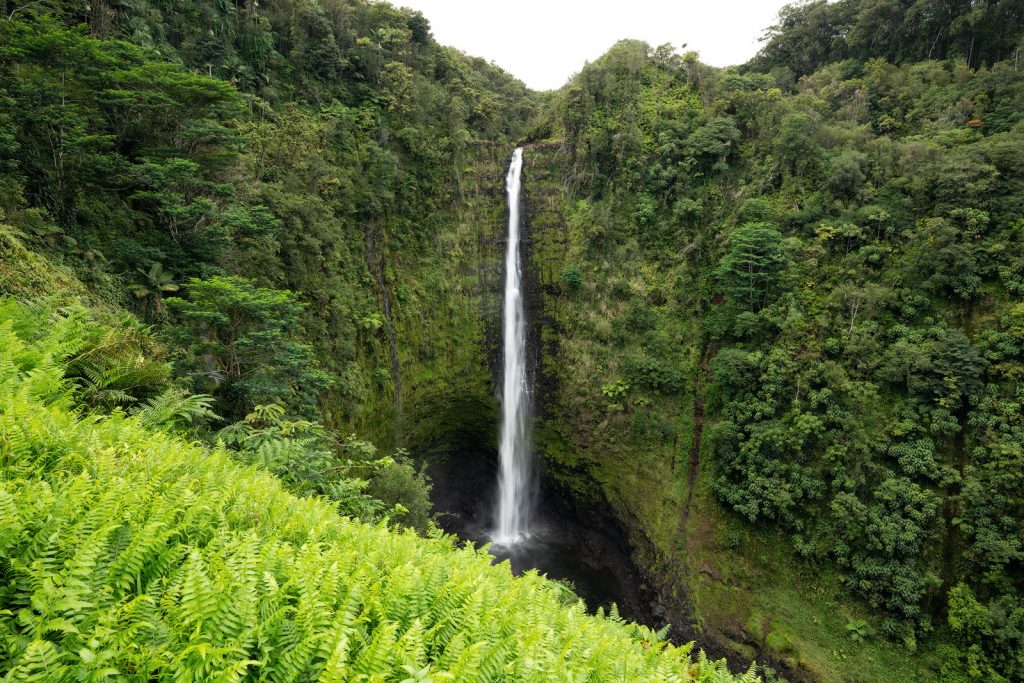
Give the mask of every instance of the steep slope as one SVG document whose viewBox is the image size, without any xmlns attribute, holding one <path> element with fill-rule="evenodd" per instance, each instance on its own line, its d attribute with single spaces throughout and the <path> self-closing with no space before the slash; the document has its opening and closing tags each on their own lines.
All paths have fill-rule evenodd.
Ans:
<svg viewBox="0 0 1024 683">
<path fill-rule="evenodd" d="M 823 65 L 796 83 L 785 73 L 709 69 L 690 56 L 625 40 L 567 84 L 535 134 L 551 140 L 533 150 L 533 167 L 548 179 L 524 186 L 533 204 L 554 202 L 534 228 L 533 266 L 541 281 L 548 396 L 540 438 L 553 476 L 581 498 L 606 499 L 631 530 L 636 554 L 665 591 L 691 603 L 700 626 L 744 658 L 761 653 L 791 677 L 833 680 L 939 679 L 977 672 L 994 679 L 1020 676 L 1022 514 L 1012 492 L 1022 463 L 1016 376 L 1022 361 L 1016 322 L 1019 293 L 1024 79 L 1012 62 L 913 61 L 897 66 L 878 59 Z M 793 37 L 784 26 L 774 45 Z"/>
<path fill-rule="evenodd" d="M 257 404 L 284 400 L 289 411 L 322 418 L 338 431 L 357 431 L 385 445 L 430 445 L 450 438 L 440 422 L 466 413 L 470 430 L 489 429 L 491 401 L 485 335 L 487 300 L 499 279 L 491 277 L 491 251 L 501 228 L 501 167 L 534 102 L 522 84 L 490 65 L 434 43 L 423 15 L 380 3 L 340 0 L 323 3 L 215 4 L 186 1 L 170 3 L 26 5 L 1 27 L 0 219 L 22 235 L 28 247 L 71 269 L 106 301 L 133 309 L 148 321 L 172 330 L 182 322 L 165 300 L 189 297 L 191 282 L 224 275 L 243 276 L 261 288 L 294 291 L 305 308 L 295 340 L 310 345 L 330 384 L 314 373 L 285 387 L 249 381 L 253 368 L 237 370 L 178 348 L 178 371 L 197 390 L 215 395 L 219 412 L 238 420 Z M 448 409 L 461 400 L 468 410 Z"/>
</svg>

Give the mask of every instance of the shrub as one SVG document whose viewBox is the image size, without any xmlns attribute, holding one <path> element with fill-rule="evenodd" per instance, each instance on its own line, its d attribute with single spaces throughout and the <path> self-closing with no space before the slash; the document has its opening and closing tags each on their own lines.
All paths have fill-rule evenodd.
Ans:
<svg viewBox="0 0 1024 683">
<path fill-rule="evenodd" d="M 645 356 L 628 360 L 625 365 L 626 374 L 632 384 L 650 389 L 666 394 L 676 394 L 682 391 L 685 385 L 685 379 L 681 373 L 663 360 Z"/>
<path fill-rule="evenodd" d="M 560 278 L 566 290 L 571 293 L 577 292 L 582 287 L 582 274 L 579 268 L 574 265 L 568 265 L 563 271 Z"/>
</svg>

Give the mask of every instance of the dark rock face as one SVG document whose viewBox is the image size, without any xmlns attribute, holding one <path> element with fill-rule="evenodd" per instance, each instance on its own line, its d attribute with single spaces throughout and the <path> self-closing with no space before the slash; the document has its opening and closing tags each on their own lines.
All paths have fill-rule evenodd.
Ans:
<svg viewBox="0 0 1024 683">
<path fill-rule="evenodd" d="M 660 606 L 656 594 L 631 561 L 626 536 L 615 520 L 600 510 L 590 510 L 578 515 L 576 505 L 542 484 L 538 504 L 535 538 L 511 550 L 492 549 L 498 560 L 509 560 L 516 574 L 534 568 L 552 578 L 570 582 L 592 611 L 600 605 L 606 609 L 614 602 L 624 618 L 657 628 L 667 624 L 668 612 Z M 451 455 L 432 464 L 429 470 L 434 483 L 432 501 L 443 529 L 478 545 L 489 542 L 495 486 L 495 454 L 465 453 Z M 672 639 L 678 642 L 690 641 L 675 626 L 671 631 L 681 635 Z"/>
<path fill-rule="evenodd" d="M 508 560 L 516 574 L 534 568 L 552 578 L 568 582 L 591 610 L 616 604 L 622 617 L 658 629 L 670 623 L 669 639 L 677 645 L 695 640 L 713 658 L 725 657 L 725 651 L 714 642 L 705 642 L 695 628 L 684 588 L 673 577 L 644 566 L 643 558 L 657 557 L 636 521 L 618 518 L 601 494 L 582 499 L 557 483 L 567 475 L 588 482 L 579 489 L 598 493 L 601 489 L 583 467 L 570 472 L 546 472 L 544 461 L 537 463 L 538 489 L 535 538 L 511 552 L 492 547 L 497 561 Z M 483 351 L 492 381 L 493 405 L 466 404 L 447 396 L 448 406 L 434 406 L 435 415 L 445 413 L 443 422 L 460 433 L 443 435 L 445 447 L 422 450 L 433 484 L 432 500 L 441 528 L 479 546 L 488 543 L 493 521 L 497 469 L 498 401 L 503 376 L 501 326 L 508 209 L 503 174 L 498 178 L 496 163 L 489 179 L 500 190 L 488 194 L 487 203 L 502 203 L 500 212 L 495 205 L 486 224 L 480 225 L 475 270 L 475 291 L 484 332 Z M 545 287 L 558 279 L 536 248 L 535 230 L 563 230 L 564 185 L 550 166 L 560 160 L 561 151 L 552 145 L 530 145 L 524 155 L 521 238 L 524 299 L 527 321 L 528 369 L 538 421 L 556 418 L 557 406 L 550 398 L 557 394 L 556 374 L 544 371 L 544 359 L 557 359 L 559 331 L 553 317 L 545 312 Z M 534 153 L 539 163 L 530 164 Z"/>
</svg>

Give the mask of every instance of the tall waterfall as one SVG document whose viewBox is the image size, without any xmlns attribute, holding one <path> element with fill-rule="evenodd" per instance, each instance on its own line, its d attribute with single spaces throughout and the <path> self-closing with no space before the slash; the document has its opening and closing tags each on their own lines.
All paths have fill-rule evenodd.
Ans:
<svg viewBox="0 0 1024 683">
<path fill-rule="evenodd" d="M 523 149 L 516 148 L 506 178 L 509 212 L 508 235 L 505 265 L 506 271 L 503 313 L 503 363 L 502 420 L 499 452 L 500 462 L 497 524 L 491 539 L 498 545 L 512 545 L 529 536 L 531 498 L 530 425 L 530 393 L 526 370 L 526 330 L 519 248 L 520 240 L 520 198 Z"/>
</svg>

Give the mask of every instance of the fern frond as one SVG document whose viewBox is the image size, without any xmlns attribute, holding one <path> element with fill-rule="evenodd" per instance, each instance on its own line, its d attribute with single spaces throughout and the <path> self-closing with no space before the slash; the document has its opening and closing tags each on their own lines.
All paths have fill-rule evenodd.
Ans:
<svg viewBox="0 0 1024 683">
<path fill-rule="evenodd" d="M 178 388 L 170 388 L 131 411 L 145 427 L 152 429 L 162 429 L 174 427 L 184 424 L 191 425 L 201 420 L 216 421 L 222 419 L 212 410 L 213 397 L 205 394 L 191 394 Z"/>
</svg>

